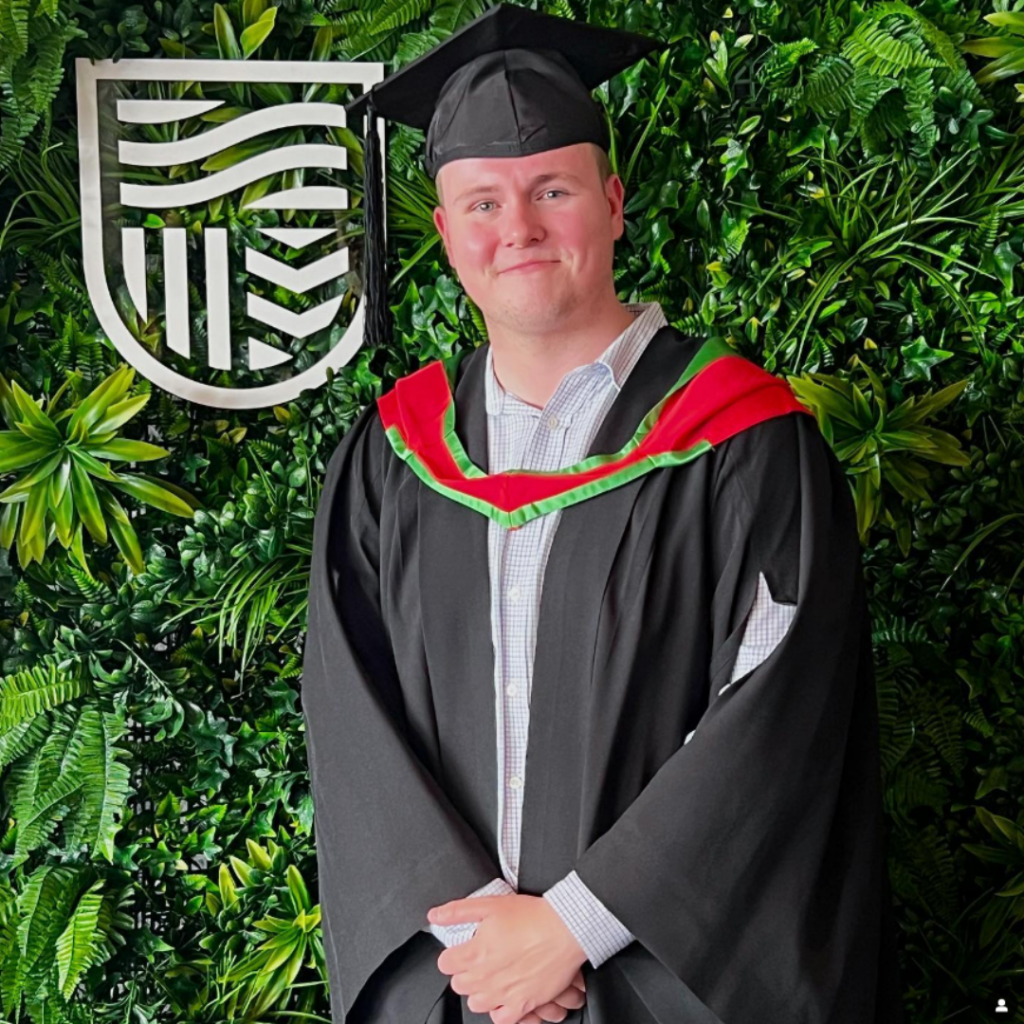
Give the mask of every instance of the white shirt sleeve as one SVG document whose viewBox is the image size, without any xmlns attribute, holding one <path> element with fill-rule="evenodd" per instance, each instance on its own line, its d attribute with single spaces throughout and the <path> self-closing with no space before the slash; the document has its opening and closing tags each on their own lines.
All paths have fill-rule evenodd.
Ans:
<svg viewBox="0 0 1024 1024">
<path fill-rule="evenodd" d="M 798 608 L 795 603 L 781 603 L 773 600 L 765 575 L 759 572 L 758 584 L 755 600 L 746 623 L 743 640 L 736 659 L 730 682 L 719 690 L 719 695 L 741 677 L 753 670 L 770 655 L 786 633 Z"/>
</svg>

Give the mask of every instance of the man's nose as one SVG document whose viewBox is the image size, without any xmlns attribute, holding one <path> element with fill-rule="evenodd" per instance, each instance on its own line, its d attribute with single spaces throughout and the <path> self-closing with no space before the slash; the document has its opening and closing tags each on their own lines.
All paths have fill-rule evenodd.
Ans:
<svg viewBox="0 0 1024 1024">
<path fill-rule="evenodd" d="M 544 238 L 545 232 L 537 209 L 530 200 L 518 199 L 508 202 L 503 225 L 505 243 L 510 246 L 522 246 Z"/>
</svg>

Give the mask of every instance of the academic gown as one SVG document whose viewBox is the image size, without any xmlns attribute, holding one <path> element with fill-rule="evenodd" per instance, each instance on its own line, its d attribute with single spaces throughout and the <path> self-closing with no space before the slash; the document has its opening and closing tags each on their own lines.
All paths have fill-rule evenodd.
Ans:
<svg viewBox="0 0 1024 1024">
<path fill-rule="evenodd" d="M 682 465 L 661 467 L 564 509 L 543 581 L 532 687 L 518 892 L 538 896 L 573 869 L 637 939 L 596 969 L 585 962 L 586 1004 L 565 1017 L 569 1024 L 896 1024 L 904 1019 L 885 858 L 872 649 L 853 499 L 842 469 L 812 416 L 787 413 L 755 424 Z M 424 928 L 429 907 L 460 898 L 498 876 L 496 745 L 486 516 L 426 486 L 394 452 L 373 404 L 356 419 L 330 459 L 315 527 L 302 697 L 313 791 L 324 943 L 335 1024 L 485 1024 L 490 1015 L 471 1012 L 436 964 L 444 946 Z M 701 342 L 666 325 L 653 337 L 604 419 L 588 454 L 618 452 L 688 364 Z M 727 687 L 761 572 L 775 601 L 797 606 L 788 630 L 768 658 Z M 487 472 L 484 346 L 462 358 L 453 379 L 456 432 L 473 464 Z"/>
</svg>

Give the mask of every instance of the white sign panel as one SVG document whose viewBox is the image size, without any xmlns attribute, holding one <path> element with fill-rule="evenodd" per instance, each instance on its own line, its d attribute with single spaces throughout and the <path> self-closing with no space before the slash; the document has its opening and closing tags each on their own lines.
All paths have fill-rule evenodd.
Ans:
<svg viewBox="0 0 1024 1024">
<path fill-rule="evenodd" d="M 123 357 L 157 386 L 188 401 L 223 409 L 259 408 L 284 403 L 325 383 L 328 371 L 350 362 L 363 341 L 363 306 L 359 302 L 343 330 L 337 323 L 348 287 L 349 253 L 342 231 L 349 191 L 338 183 L 349 153 L 330 136 L 330 128 L 345 128 L 344 106 L 318 99 L 347 84 L 368 88 L 383 79 L 382 63 L 128 59 L 115 62 L 77 59 L 83 259 L 88 295 L 102 328 Z M 378 118 L 383 166 L 384 130 Z"/>
</svg>

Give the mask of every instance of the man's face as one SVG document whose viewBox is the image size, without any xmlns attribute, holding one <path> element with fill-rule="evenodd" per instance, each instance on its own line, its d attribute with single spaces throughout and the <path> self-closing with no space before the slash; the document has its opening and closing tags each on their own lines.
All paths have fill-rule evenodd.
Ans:
<svg viewBox="0 0 1024 1024">
<path fill-rule="evenodd" d="M 490 322 L 499 322 L 524 333 L 551 331 L 612 289 L 613 243 L 623 234 L 623 185 L 616 174 L 603 181 L 591 143 L 580 143 L 523 157 L 458 159 L 442 166 L 437 179 L 443 205 L 434 209 L 434 222 L 444 241 L 448 258 L 468 294 Z"/>
</svg>

